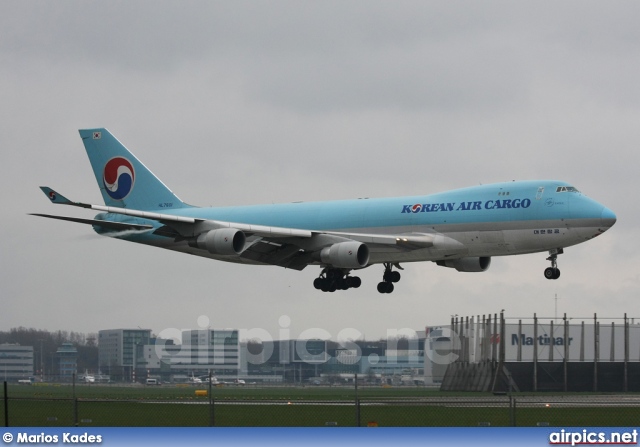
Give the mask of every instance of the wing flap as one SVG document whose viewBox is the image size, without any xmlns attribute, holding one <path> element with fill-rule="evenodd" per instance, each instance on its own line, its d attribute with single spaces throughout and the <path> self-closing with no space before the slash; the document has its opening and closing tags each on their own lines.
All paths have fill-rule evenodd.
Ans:
<svg viewBox="0 0 640 447">
<path fill-rule="evenodd" d="M 309 230 L 305 230 L 290 228 L 265 226 L 212 220 L 206 220 L 205 222 L 215 228 L 233 228 L 244 231 L 249 234 L 267 238 L 312 238 L 313 232 Z"/>
<path fill-rule="evenodd" d="M 331 232 L 324 233 L 359 241 L 365 243 L 375 245 L 395 245 L 409 250 L 418 249 L 429 248 L 433 247 L 436 236 L 435 234 L 416 233 L 396 234 L 387 235 L 358 233 Z"/>
<path fill-rule="evenodd" d="M 297 270 L 303 270 L 307 265 L 313 261 L 310 256 L 293 243 L 281 244 L 270 242 L 261 238 L 253 242 L 242 252 L 241 257 L 247 259 L 270 265 L 274 265 Z"/>
</svg>

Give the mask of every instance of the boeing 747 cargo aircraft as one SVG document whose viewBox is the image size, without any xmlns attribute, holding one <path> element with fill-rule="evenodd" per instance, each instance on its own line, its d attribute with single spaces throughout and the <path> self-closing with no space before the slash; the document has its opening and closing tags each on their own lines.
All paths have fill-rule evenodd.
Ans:
<svg viewBox="0 0 640 447">
<path fill-rule="evenodd" d="M 71 201 L 49 187 L 40 187 L 51 202 L 100 211 L 93 219 L 41 214 L 36 216 L 90 224 L 98 234 L 224 261 L 246 264 L 271 265 L 300 270 L 310 265 L 320 266 L 321 272 L 314 282 L 315 288 L 327 292 L 359 287 L 362 281 L 351 273 L 378 263 L 384 267 L 382 279 L 377 288 L 380 293 L 391 293 L 400 278 L 401 263 L 428 261 L 463 272 L 484 272 L 490 267 L 491 257 L 546 252 L 551 265 L 543 271 L 546 279 L 557 279 L 560 275 L 556 257 L 567 247 L 587 241 L 602 234 L 616 222 L 616 216 L 611 210 L 583 194 L 568 182 L 549 180 L 517 181 L 469 187 L 435 194 L 388 198 L 203 208 L 185 204 L 130 152 L 106 128 L 79 130 L 105 203 L 98 205 Z"/>
</svg>

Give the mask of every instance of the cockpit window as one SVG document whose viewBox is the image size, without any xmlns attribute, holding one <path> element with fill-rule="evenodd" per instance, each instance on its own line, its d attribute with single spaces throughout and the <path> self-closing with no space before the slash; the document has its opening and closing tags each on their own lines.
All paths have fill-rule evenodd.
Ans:
<svg viewBox="0 0 640 447">
<path fill-rule="evenodd" d="M 561 192 L 578 192 L 580 191 L 576 188 L 572 186 L 558 186 L 556 192 L 560 193 Z"/>
</svg>

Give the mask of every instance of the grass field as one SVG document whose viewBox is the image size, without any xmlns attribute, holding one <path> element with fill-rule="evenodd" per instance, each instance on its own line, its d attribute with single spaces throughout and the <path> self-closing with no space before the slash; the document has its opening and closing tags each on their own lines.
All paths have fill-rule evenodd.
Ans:
<svg viewBox="0 0 640 447">
<path fill-rule="evenodd" d="M 320 400 L 352 400 L 356 397 L 354 387 L 338 386 L 256 386 L 252 385 L 242 386 L 225 385 L 212 387 L 212 394 L 218 399 L 241 399 Z M 195 390 L 208 390 L 208 385 L 164 385 L 160 386 L 132 385 L 117 385 L 84 384 L 75 386 L 75 396 L 79 398 L 110 399 L 195 399 Z M 479 393 L 443 393 L 433 388 L 417 387 L 391 387 L 385 388 L 378 386 L 374 387 L 359 387 L 358 396 L 365 398 L 407 398 L 453 396 L 472 396 L 477 397 Z M 9 385 L 9 397 L 17 397 L 73 398 L 73 387 L 69 384 L 37 384 L 31 386 L 17 385 Z"/>
<path fill-rule="evenodd" d="M 579 395 L 584 405 L 573 402 L 571 395 L 559 396 L 563 405 L 544 405 L 524 395 L 515 396 L 516 402 L 528 402 L 527 406 L 519 404 L 514 412 L 510 410 L 508 398 L 476 393 L 445 393 L 423 388 L 393 388 L 370 387 L 358 389 L 360 404 L 358 414 L 355 403 L 355 389 L 345 387 L 213 387 L 214 407 L 209 406 L 209 396 L 196 396 L 196 390 L 206 390 L 207 386 L 148 386 L 84 385 L 75 387 L 75 402 L 73 398 L 73 388 L 69 385 L 42 385 L 29 386 L 9 385 L 9 426 L 73 426 L 75 421 L 81 426 L 209 426 L 213 416 L 216 426 L 323 426 L 327 425 L 350 426 L 360 425 L 374 423 L 380 426 L 475 426 L 488 424 L 492 426 L 510 426 L 514 417 L 517 426 L 534 426 L 541 422 L 554 426 L 633 426 L 640 420 L 640 405 L 618 405 L 601 399 L 606 406 L 594 406 L 589 396 Z M 0 411 L 0 424 L 4 419 L 4 407 Z M 546 395 L 551 401 L 558 396 Z"/>
</svg>

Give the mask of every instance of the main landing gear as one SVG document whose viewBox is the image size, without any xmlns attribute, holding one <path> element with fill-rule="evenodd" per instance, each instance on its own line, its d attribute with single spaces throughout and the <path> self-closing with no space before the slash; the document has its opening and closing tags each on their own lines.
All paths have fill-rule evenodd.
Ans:
<svg viewBox="0 0 640 447">
<path fill-rule="evenodd" d="M 557 256 L 563 253 L 563 249 L 558 249 L 554 250 L 549 251 L 550 256 L 546 259 L 551 262 L 551 267 L 549 267 L 544 270 L 544 274 L 545 278 L 551 280 L 557 280 L 560 276 L 560 271 L 557 265 Z"/>
<path fill-rule="evenodd" d="M 342 269 L 330 267 L 325 267 L 322 271 L 319 277 L 315 279 L 313 284 L 315 288 L 324 292 L 334 292 L 337 290 L 346 290 L 350 288 L 358 288 L 361 284 L 361 279 L 356 276 L 349 276 L 350 269 Z M 378 284 L 377 289 L 381 293 L 392 293 L 394 289 L 394 284 L 401 280 L 400 272 L 391 270 L 393 266 L 401 270 L 400 264 L 384 263 L 385 270 L 383 276 L 383 281 Z"/>
<path fill-rule="evenodd" d="M 394 290 L 394 284 L 392 283 L 397 283 L 401 278 L 401 274 L 397 271 L 392 271 L 392 263 L 384 263 L 385 269 L 383 276 L 383 281 L 378 284 L 377 289 L 379 293 L 392 293 Z M 397 269 L 402 267 L 396 264 Z"/>
<path fill-rule="evenodd" d="M 314 280 L 314 286 L 315 288 L 324 292 L 334 292 L 337 290 L 346 290 L 350 288 L 358 288 L 361 284 L 361 279 L 355 276 L 353 277 L 348 275 L 348 270 L 346 273 L 340 269 L 326 267 L 321 273 L 319 277 Z"/>
</svg>

